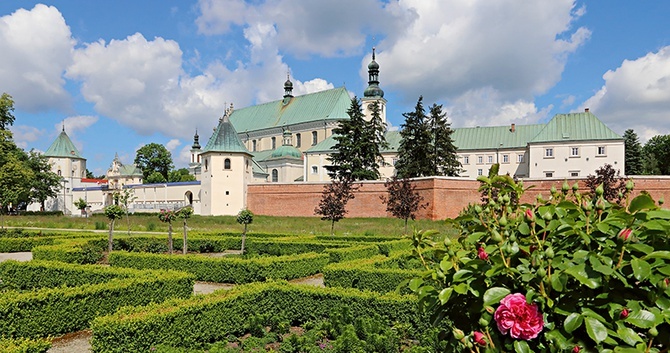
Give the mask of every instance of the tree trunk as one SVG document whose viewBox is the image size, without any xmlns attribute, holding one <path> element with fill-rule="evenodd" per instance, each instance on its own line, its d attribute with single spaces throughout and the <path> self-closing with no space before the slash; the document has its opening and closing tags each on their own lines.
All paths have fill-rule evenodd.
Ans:
<svg viewBox="0 0 670 353">
<path fill-rule="evenodd" d="M 241 250 L 241 254 L 244 254 L 245 243 L 247 230 L 247 224 L 245 224 L 242 238 Z"/>
<path fill-rule="evenodd" d="M 331 221 L 331 236 L 334 236 L 334 225 L 335 221 L 333 221 L 335 220 Z"/>
<path fill-rule="evenodd" d="M 129 237 L 131 233 L 130 227 L 129 216 L 127 209 L 126 210 L 126 216 L 127 222 L 128 232 Z"/>
<path fill-rule="evenodd" d="M 173 254 L 173 242 L 172 233 L 173 231 L 171 222 L 169 222 L 168 225 L 168 240 L 169 254 Z"/>
<path fill-rule="evenodd" d="M 187 253 L 187 224 L 186 220 L 184 220 L 183 225 L 183 254 L 186 255 Z"/>
<path fill-rule="evenodd" d="M 108 240 L 108 253 L 111 253 L 113 249 L 113 233 L 114 225 L 115 221 L 112 219 L 110 223 L 109 233 Z"/>
<path fill-rule="evenodd" d="M 408 220 L 409 219 L 405 218 L 404 227 L 404 234 L 407 235 L 407 232 Z"/>
</svg>

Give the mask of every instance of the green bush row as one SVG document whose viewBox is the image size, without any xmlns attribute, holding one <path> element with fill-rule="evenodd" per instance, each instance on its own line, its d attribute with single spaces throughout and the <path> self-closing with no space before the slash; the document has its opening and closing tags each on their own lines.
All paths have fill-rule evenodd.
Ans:
<svg viewBox="0 0 670 353">
<path fill-rule="evenodd" d="M 384 255 L 389 256 L 398 252 L 405 252 L 412 249 L 412 242 L 408 239 L 402 239 L 400 240 L 390 241 L 379 243 L 378 246 L 380 250 L 380 253 Z"/>
<path fill-rule="evenodd" d="M 18 267 L 25 266 L 23 271 L 32 272 L 41 265 L 42 276 L 51 270 L 56 277 L 61 272 L 77 275 L 82 268 L 97 271 L 121 272 L 132 276 L 111 279 L 107 282 L 70 287 L 45 288 L 27 292 L 22 292 L 11 290 L 0 293 L 0 332 L 8 338 L 36 338 L 73 332 L 87 328 L 93 318 L 115 312 L 119 307 L 145 305 L 152 302 L 160 302 L 170 298 L 185 298 L 192 295 L 194 279 L 192 275 L 181 272 L 169 271 L 157 271 L 121 270 L 112 268 L 87 265 L 77 265 L 61 263 L 38 262 L 29 264 L 16 262 L 6 266 Z"/>
<path fill-rule="evenodd" d="M 32 250 L 33 259 L 38 260 L 57 261 L 78 264 L 92 264 L 96 263 L 102 259 L 104 246 L 99 242 L 83 239 L 67 239 L 52 245 L 45 245 L 34 247 Z"/>
<path fill-rule="evenodd" d="M 394 241 L 402 239 L 401 237 L 397 236 L 388 236 L 372 235 L 368 236 L 364 235 L 340 235 L 336 236 L 324 235 L 316 235 L 314 239 L 325 241 L 332 241 L 334 240 L 342 242 L 383 242 Z"/>
<path fill-rule="evenodd" d="M 325 251 L 330 257 L 330 262 L 340 262 L 358 259 L 371 257 L 379 254 L 379 250 L 378 246 L 373 244 L 374 245 L 361 245 L 348 247 L 344 248 L 334 249 L 329 249 Z"/>
<path fill-rule="evenodd" d="M 322 271 L 324 278 L 324 284 L 328 287 L 335 287 L 354 288 L 362 290 L 369 290 L 384 293 L 399 290 L 404 293 L 409 293 L 408 289 L 402 284 L 415 277 L 421 276 L 425 271 L 417 269 L 384 268 L 383 264 L 387 263 L 391 263 L 406 255 L 402 253 L 391 257 L 375 256 L 370 258 L 331 264 L 325 267 Z"/>
<path fill-rule="evenodd" d="M 273 315 L 275 320 L 291 322 L 295 326 L 311 321 L 327 318 L 334 308 L 347 306 L 354 317 L 365 315 L 371 316 L 378 315 L 389 323 L 402 323 L 414 330 L 420 331 L 425 329 L 424 323 L 428 320 L 418 314 L 416 300 L 414 296 L 403 296 L 392 293 L 384 294 L 337 288 L 323 288 L 291 285 L 285 282 L 270 282 L 268 283 L 257 283 L 236 287 L 229 291 L 222 291 L 206 296 L 197 296 L 184 300 L 173 300 L 160 304 L 137 308 L 125 308 L 112 315 L 98 318 L 91 325 L 93 332 L 92 344 L 93 352 L 102 353 L 149 351 L 158 345 L 189 348 L 202 348 L 207 343 L 224 340 L 229 334 L 241 335 L 248 317 L 260 313 Z"/>
<path fill-rule="evenodd" d="M 7 353 L 46 353 L 51 346 L 51 344 L 48 340 L 42 339 L 38 339 L 34 340 L 30 339 L 0 339 L 0 352 Z"/>
<path fill-rule="evenodd" d="M 0 238 L 0 253 L 19 252 L 26 252 L 30 251 L 35 247 L 43 245 L 49 245 L 54 243 L 54 238 L 20 238 L 16 238 Z"/>
<path fill-rule="evenodd" d="M 202 281 L 239 284 L 248 283 L 270 279 L 293 279 L 312 275 L 318 273 L 329 261 L 329 256 L 325 254 L 308 253 L 290 256 L 266 257 L 247 259 L 220 257 L 216 258 L 199 255 L 164 255 L 140 253 L 118 252 L 114 251 L 108 257 L 109 264 L 113 266 L 126 267 L 141 269 L 169 269 L 187 272 L 194 274 L 197 280 Z"/>
</svg>

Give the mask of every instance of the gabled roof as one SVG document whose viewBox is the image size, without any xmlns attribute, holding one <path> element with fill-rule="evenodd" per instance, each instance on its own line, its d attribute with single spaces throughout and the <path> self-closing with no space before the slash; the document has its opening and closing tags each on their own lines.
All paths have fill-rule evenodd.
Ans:
<svg viewBox="0 0 670 353">
<path fill-rule="evenodd" d="M 334 146 L 337 145 L 333 135 L 332 135 L 320 142 L 316 145 L 307 150 L 306 153 L 322 153 L 331 152 L 335 151 Z M 397 152 L 400 143 L 401 137 L 399 131 L 387 131 L 385 134 L 385 138 L 389 147 L 381 150 L 382 153 Z"/>
<path fill-rule="evenodd" d="M 455 146 L 460 150 L 490 150 L 498 148 L 523 148 L 546 126 L 542 124 L 533 124 L 531 125 L 515 125 L 513 133 L 511 126 L 495 126 L 477 127 L 455 128 L 452 137 Z"/>
<path fill-rule="evenodd" d="M 239 137 L 236 130 L 231 123 L 227 114 L 221 120 L 214 133 L 210 138 L 202 153 L 211 152 L 240 152 L 252 155 L 246 148 Z"/>
<path fill-rule="evenodd" d="M 565 141 L 604 140 L 620 140 L 623 138 L 614 132 L 603 123 L 593 114 L 589 112 L 579 112 L 581 113 L 557 114 L 545 126 L 529 143 Z"/>
<path fill-rule="evenodd" d="M 67 158 L 82 159 L 86 159 L 81 156 L 79 152 L 63 129 L 63 130 L 49 148 L 44 152 L 44 156 L 51 157 Z"/>
<path fill-rule="evenodd" d="M 327 120 L 340 120 L 349 118 L 346 112 L 351 104 L 351 99 L 345 87 L 341 87 L 289 98 L 287 105 L 283 100 L 279 100 L 235 110 L 230 114 L 230 120 L 237 132 L 248 132 L 292 125 L 307 122 Z"/>
</svg>

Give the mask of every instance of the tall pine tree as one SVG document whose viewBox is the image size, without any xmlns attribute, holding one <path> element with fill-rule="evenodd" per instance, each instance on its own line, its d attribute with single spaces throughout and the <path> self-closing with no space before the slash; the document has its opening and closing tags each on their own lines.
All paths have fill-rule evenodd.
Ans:
<svg viewBox="0 0 670 353">
<path fill-rule="evenodd" d="M 359 98 L 354 97 L 347 112 L 349 119 L 341 121 L 338 127 L 333 130 L 333 138 L 336 142 L 334 148 L 337 152 L 330 155 L 331 166 L 326 166 L 330 178 L 340 180 L 375 180 L 380 178 L 378 162 L 382 160 L 381 149 L 387 144 L 384 137 L 385 125 L 381 119 L 379 106 L 376 102 L 371 105 L 372 111 L 372 119 L 368 123 L 364 118 Z"/>
<path fill-rule="evenodd" d="M 640 143 L 637 135 L 633 129 L 629 129 L 624 132 L 625 156 L 625 175 L 643 175 L 643 162 L 642 147 Z"/>
<path fill-rule="evenodd" d="M 461 170 L 461 164 L 458 160 L 457 155 L 457 149 L 451 136 L 454 131 L 448 121 L 446 113 L 443 110 L 443 106 L 434 103 L 430 109 L 430 115 L 428 118 L 428 123 L 432 137 L 432 144 L 431 165 L 432 175 L 441 176 L 458 176 Z"/>
<path fill-rule="evenodd" d="M 429 176 L 433 174 L 431 157 L 434 153 L 432 145 L 432 137 L 426 119 L 422 96 L 420 96 L 413 112 L 403 113 L 405 119 L 405 123 L 401 125 L 402 128 L 400 132 L 401 140 L 398 150 L 398 160 L 395 165 L 398 178 L 409 178 L 425 176 Z"/>
</svg>

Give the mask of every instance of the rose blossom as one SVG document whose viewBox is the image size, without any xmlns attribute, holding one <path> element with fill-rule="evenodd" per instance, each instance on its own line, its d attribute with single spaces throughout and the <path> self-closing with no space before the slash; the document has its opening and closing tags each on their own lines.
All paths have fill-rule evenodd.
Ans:
<svg viewBox="0 0 670 353">
<path fill-rule="evenodd" d="M 487 344 L 486 340 L 484 338 L 484 334 L 478 331 L 474 331 L 473 334 L 474 338 L 474 342 L 481 346 L 486 346 Z"/>
<path fill-rule="evenodd" d="M 519 339 L 530 340 L 536 338 L 543 328 L 544 322 L 541 314 L 535 304 L 528 304 L 524 295 L 520 293 L 515 293 L 508 295 L 500 301 L 500 305 L 497 309 L 494 315 L 494 320 L 496 321 L 499 331 L 503 334 L 509 333 L 512 338 Z"/>
<path fill-rule="evenodd" d="M 478 255 L 479 259 L 486 261 L 488 260 L 489 256 L 486 252 L 484 248 L 483 247 L 479 247 L 478 250 Z"/>
</svg>

